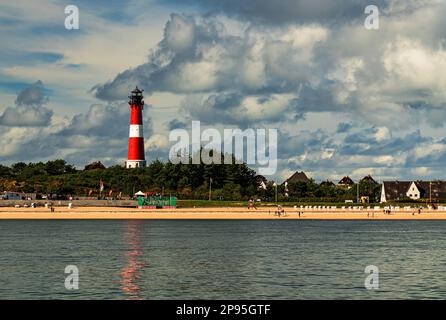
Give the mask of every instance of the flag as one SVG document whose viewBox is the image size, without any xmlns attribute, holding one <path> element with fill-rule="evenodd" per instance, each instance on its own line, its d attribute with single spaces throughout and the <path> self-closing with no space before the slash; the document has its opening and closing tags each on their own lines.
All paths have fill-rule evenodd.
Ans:
<svg viewBox="0 0 446 320">
<path fill-rule="evenodd" d="M 104 189 L 104 184 L 102 179 L 100 179 L 100 191 L 101 193 Z"/>
</svg>

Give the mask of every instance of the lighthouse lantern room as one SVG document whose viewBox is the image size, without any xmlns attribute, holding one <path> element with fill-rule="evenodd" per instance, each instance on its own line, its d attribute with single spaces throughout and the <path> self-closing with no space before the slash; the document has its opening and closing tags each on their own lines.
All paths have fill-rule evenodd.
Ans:
<svg viewBox="0 0 446 320">
<path fill-rule="evenodd" d="M 128 159 L 126 162 L 126 168 L 137 168 L 146 166 L 144 147 L 143 124 L 142 112 L 144 104 L 142 92 L 144 90 L 140 90 L 137 86 L 131 93 L 129 97 L 129 102 L 131 114 L 130 115 L 129 145 L 128 146 Z"/>
</svg>

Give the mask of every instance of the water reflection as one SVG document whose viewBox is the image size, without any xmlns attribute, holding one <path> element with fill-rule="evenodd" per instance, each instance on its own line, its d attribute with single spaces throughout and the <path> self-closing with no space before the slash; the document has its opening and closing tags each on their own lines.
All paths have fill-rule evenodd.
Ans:
<svg viewBox="0 0 446 320">
<path fill-rule="evenodd" d="M 141 244 L 141 237 L 143 225 L 143 221 L 139 220 L 131 220 L 126 223 L 124 238 L 124 242 L 127 247 L 125 252 L 125 256 L 127 263 L 125 267 L 121 271 L 121 277 L 122 291 L 132 299 L 142 299 L 141 294 L 141 272 L 145 266 L 143 258 L 143 252 Z"/>
</svg>

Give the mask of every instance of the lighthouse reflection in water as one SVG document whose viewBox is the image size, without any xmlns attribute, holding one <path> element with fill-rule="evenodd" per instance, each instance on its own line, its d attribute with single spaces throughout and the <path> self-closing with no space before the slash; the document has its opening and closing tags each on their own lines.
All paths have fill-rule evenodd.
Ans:
<svg viewBox="0 0 446 320">
<path fill-rule="evenodd" d="M 141 275 L 143 270 L 146 265 L 144 261 L 142 245 L 141 244 L 141 237 L 143 226 L 143 221 L 139 220 L 128 220 L 126 226 L 124 236 L 124 243 L 127 247 L 124 253 L 127 263 L 121 271 L 121 277 L 122 291 L 131 299 L 142 299 L 148 297 L 142 297 L 142 286 Z"/>
</svg>

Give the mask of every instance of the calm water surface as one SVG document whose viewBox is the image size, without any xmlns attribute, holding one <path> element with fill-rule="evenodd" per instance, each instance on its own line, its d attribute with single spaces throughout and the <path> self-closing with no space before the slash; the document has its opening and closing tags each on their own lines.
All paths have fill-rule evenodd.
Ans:
<svg viewBox="0 0 446 320">
<path fill-rule="evenodd" d="M 446 222 L 440 221 L 289 221 L 283 220 L 263 221 L 128 221 L 0 221 L 0 299 L 262 299 L 399 299 L 446 298 Z M 365 271 L 366 265 L 377 265 L 380 271 L 380 288 L 374 292 L 364 289 Z M 80 273 L 80 286 L 78 291 L 67 291 L 64 285 L 65 277 L 64 270 L 67 265 L 77 265 Z"/>
</svg>

